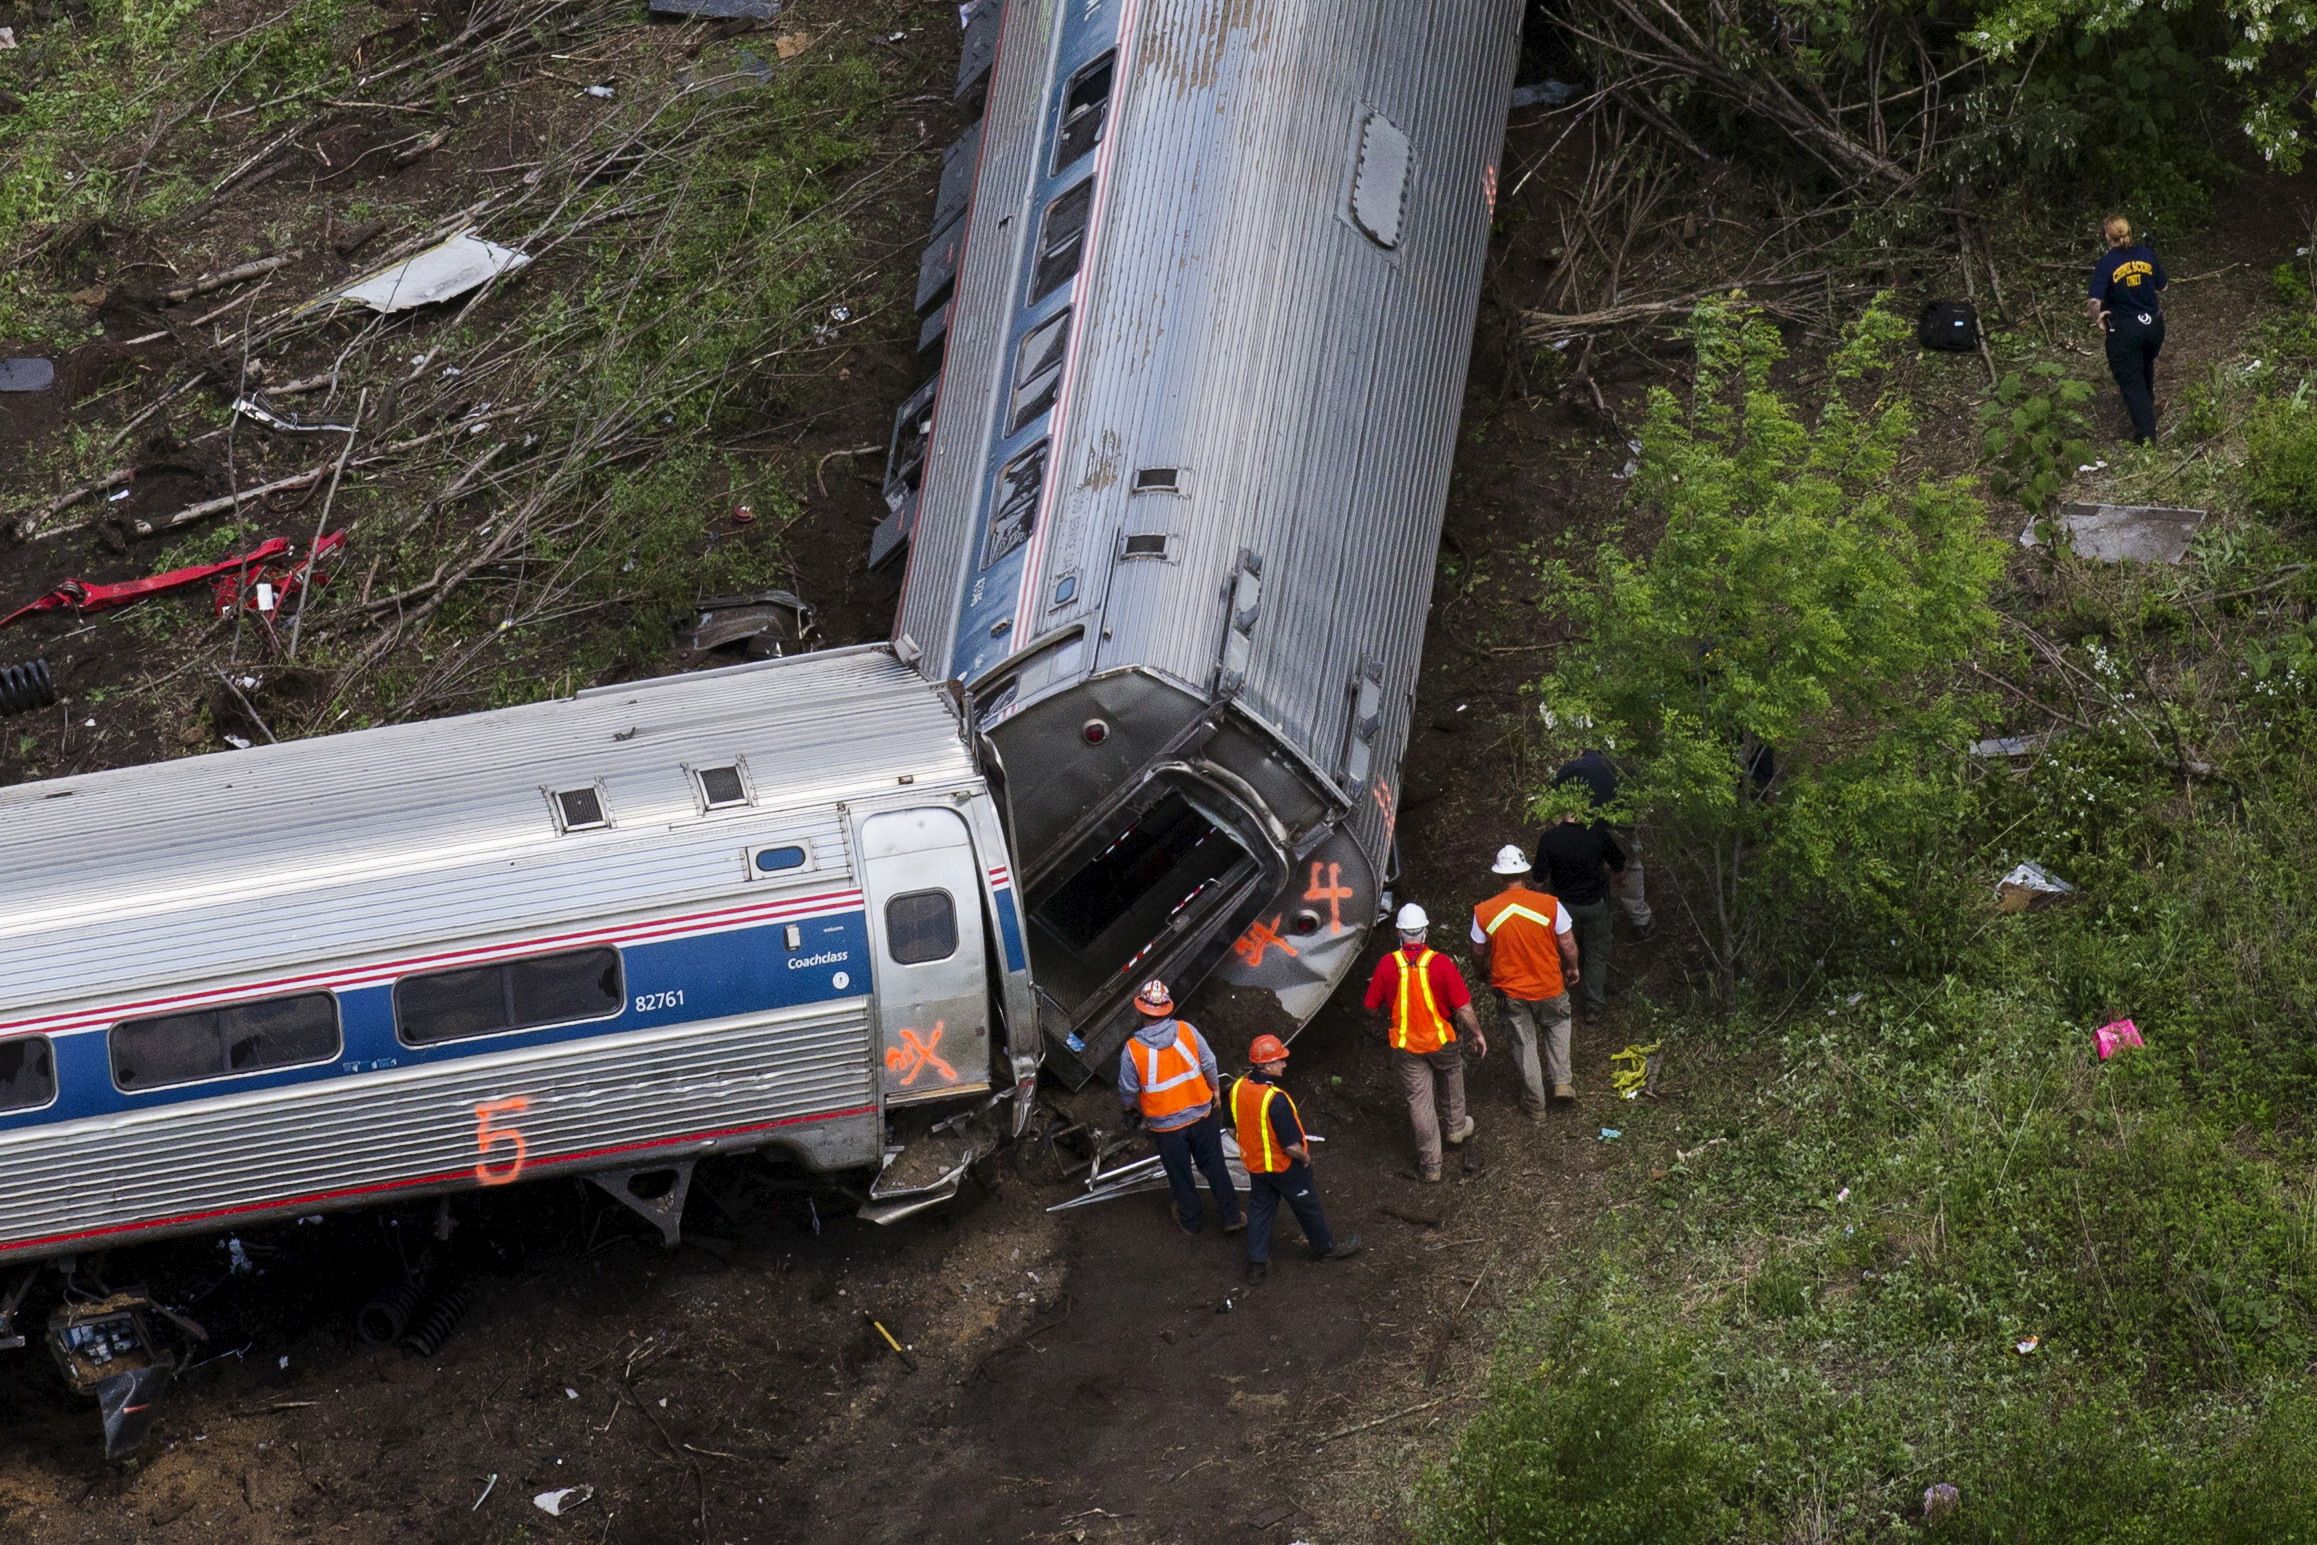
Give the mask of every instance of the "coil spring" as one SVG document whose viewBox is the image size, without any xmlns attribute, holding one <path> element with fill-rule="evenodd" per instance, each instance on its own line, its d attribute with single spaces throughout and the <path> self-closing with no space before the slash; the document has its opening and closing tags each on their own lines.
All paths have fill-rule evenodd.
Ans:
<svg viewBox="0 0 2317 1545">
<path fill-rule="evenodd" d="M 417 1355 L 431 1357 L 442 1349 L 469 1309 L 469 1296 L 463 1288 L 449 1287 L 438 1291 L 428 1299 L 403 1340 L 404 1347 Z"/>
<path fill-rule="evenodd" d="M 54 705 L 57 697 L 49 668 L 45 659 L 35 659 L 24 665 L 0 668 L 0 715 L 12 715 Z"/>
<path fill-rule="evenodd" d="M 421 1279 L 402 1279 L 383 1288 L 357 1311 L 355 1324 L 358 1336 L 367 1345 L 375 1347 L 391 1346 L 403 1338 L 424 1296 L 425 1286 Z"/>
</svg>

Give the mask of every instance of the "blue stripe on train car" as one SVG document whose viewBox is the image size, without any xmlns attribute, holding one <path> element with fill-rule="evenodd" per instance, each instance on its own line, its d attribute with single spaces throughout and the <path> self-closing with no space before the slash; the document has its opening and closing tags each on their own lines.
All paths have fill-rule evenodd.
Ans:
<svg viewBox="0 0 2317 1545">
<path fill-rule="evenodd" d="M 120 1092 L 113 1083 L 104 1029 L 55 1036 L 59 1098 L 43 1110 L 0 1117 L 0 1133 L 350 1077 L 397 1068 L 473 1059 L 542 1046 L 866 996 L 872 988 L 865 912 L 856 912 L 797 920 L 801 944 L 792 951 L 783 942 L 787 922 L 622 946 L 626 1001 L 618 1015 L 576 1024 L 480 1037 L 421 1048 L 402 1045 L 395 1035 L 390 984 L 356 988 L 339 992 L 344 1047 L 335 1061 L 273 1072 L 221 1078 L 133 1094 Z"/>
<path fill-rule="evenodd" d="M 994 892 L 1007 972 L 1020 972 L 1027 969 L 1026 957 L 1021 926 L 1011 887 L 1000 887 Z"/>
</svg>

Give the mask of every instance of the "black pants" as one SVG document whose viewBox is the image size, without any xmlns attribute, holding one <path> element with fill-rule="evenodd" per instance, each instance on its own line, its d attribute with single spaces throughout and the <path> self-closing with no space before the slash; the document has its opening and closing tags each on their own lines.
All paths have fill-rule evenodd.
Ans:
<svg viewBox="0 0 2317 1545">
<path fill-rule="evenodd" d="M 1195 1183 L 1194 1168 L 1205 1175 L 1226 1226 L 1240 1221 L 1241 1206 L 1221 1145 L 1221 1124 L 1213 1111 L 1190 1125 L 1170 1131 L 1155 1131 L 1150 1134 L 1159 1153 L 1182 1227 L 1195 1231 L 1204 1225 L 1204 1208 Z"/>
<path fill-rule="evenodd" d="M 1302 1162 L 1294 1162 L 1282 1173 L 1250 1173 L 1248 1258 L 1251 1263 L 1265 1262 L 1269 1259 L 1272 1228 L 1280 1203 L 1284 1200 L 1300 1224 L 1313 1257 L 1325 1256 L 1335 1244 L 1326 1222 L 1309 1167 Z"/>
<path fill-rule="evenodd" d="M 2165 323 L 2160 313 L 2138 311 L 2126 308 L 2110 311 L 2105 339 L 2107 358 L 2132 424 L 2135 440 L 2143 443 L 2153 441 L 2156 431 L 2153 392 L 2156 362 L 2165 338 Z"/>
</svg>

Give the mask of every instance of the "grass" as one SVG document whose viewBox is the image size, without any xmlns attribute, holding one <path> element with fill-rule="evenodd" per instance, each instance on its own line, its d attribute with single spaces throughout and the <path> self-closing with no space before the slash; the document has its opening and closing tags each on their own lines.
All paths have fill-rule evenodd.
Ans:
<svg viewBox="0 0 2317 1545">
<path fill-rule="evenodd" d="M 1667 1013 L 1633 1040 L 1663 1040 L 1663 1103 L 1629 1108 L 1610 1210 L 1565 1279 L 1541 1285 L 1496 1352 L 1486 1403 L 1423 1489 L 1414 1532 L 1429 1542 L 1968 1541 L 2293 1541 L 2317 1538 L 2307 1503 L 2317 1495 L 2317 1147 L 2307 1114 L 2317 1096 L 2317 767 L 2317 580 L 2317 429 L 2305 382 L 2317 351 L 2307 292 L 2281 285 L 2276 314 L 2248 322 L 2245 357 L 2213 371 L 2179 441 L 2122 469 L 2144 491 L 2187 456 L 2172 502 L 2209 503 L 2214 516 L 2180 568 L 2106 568 L 2043 555 L 2018 559 L 2006 638 L 1981 664 L 2019 678 L 2072 722 L 2025 768 L 1957 762 L 1961 816 L 1921 864 L 1908 945 L 1838 934 L 1734 1014 Z M 1994 876 L 2031 857 L 2080 887 L 2068 905 L 2010 917 L 1991 909 Z M 2099 1062 L 2091 1030 L 2130 1016 L 2148 1045 Z M 1926 1488 L 1956 1486 L 1959 1509 L 1926 1524 Z M 2022 643 L 2026 627 L 2052 643 L 2068 670 L 2052 670 Z"/>
</svg>

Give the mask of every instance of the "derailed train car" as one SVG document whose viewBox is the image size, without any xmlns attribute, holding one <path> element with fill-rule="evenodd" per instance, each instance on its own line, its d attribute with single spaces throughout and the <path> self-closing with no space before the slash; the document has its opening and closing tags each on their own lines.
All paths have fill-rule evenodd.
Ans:
<svg viewBox="0 0 2317 1545">
<path fill-rule="evenodd" d="M 1220 1029 L 1294 1031 L 1352 967 L 1392 882 L 1396 794 L 1466 374 L 1522 10 L 1516 0 L 1269 0 L 1022 0 L 975 15 L 961 90 L 987 93 L 982 121 L 950 153 L 918 298 L 940 370 L 897 419 L 875 562 L 907 552 L 897 636 L 929 680 L 959 683 L 1008 814 L 1050 1064 L 1074 1083 L 1108 1068 L 1133 1019 L 1127 997 L 1142 976 L 1212 982 L 1199 1017 Z"/>
<path fill-rule="evenodd" d="M 998 814 L 949 699 L 878 645 L 601 689 L 538 705 L 0 789 L 0 1289 L 0 1346 L 24 1344 L 15 1322 L 43 1263 L 136 1242 L 561 1175 L 584 1175 L 674 1235 L 693 1163 L 706 1153 L 763 1149 L 811 1174 L 859 1177 L 865 1212 L 887 1219 L 948 1198 L 968 1164 L 1026 1116 L 1038 1065 L 1023 934 Z M 152 1304 L 91 1295 L 85 1283 L 44 1332 L 69 1380 L 106 1400 L 114 1449 L 135 1437 L 110 1417 L 149 1404 L 169 1365 L 148 1346 Z"/>
</svg>

